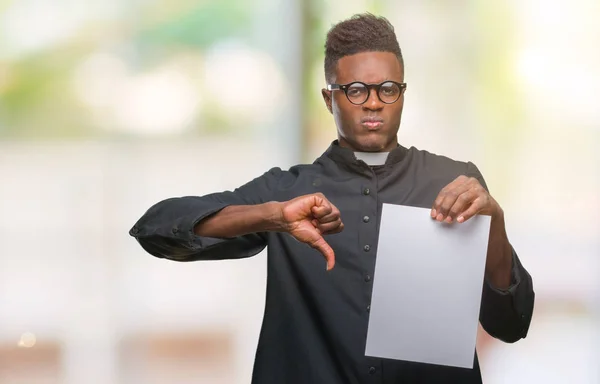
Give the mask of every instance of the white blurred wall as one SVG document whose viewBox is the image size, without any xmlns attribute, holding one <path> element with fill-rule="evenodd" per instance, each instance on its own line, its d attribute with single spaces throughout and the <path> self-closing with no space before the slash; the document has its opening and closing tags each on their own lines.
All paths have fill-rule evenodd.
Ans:
<svg viewBox="0 0 600 384">
<path fill-rule="evenodd" d="M 127 369 L 119 359 L 120 342 L 136 336 L 222 333 L 231 335 L 234 353 L 227 357 L 228 372 L 211 372 L 244 383 L 250 375 L 264 304 L 266 269 L 264 253 L 248 260 L 217 262 L 180 263 L 157 259 L 146 253 L 128 233 L 131 226 L 152 204 L 171 196 L 198 195 L 234 188 L 259 175 L 274 165 L 285 161 L 286 155 L 271 143 L 260 141 L 199 140 L 185 143 L 114 143 L 74 142 L 36 144 L 28 143 L 1 143 L 0 148 L 0 174 L 5 181 L 0 188 L 0 306 L 0 344 L 17 345 L 23 333 L 31 332 L 39 342 L 55 341 L 59 343 L 65 383 L 88 383 L 135 382 L 118 380 Z M 198 379 L 198 369 L 191 368 L 191 377 Z M 168 377 L 161 377 L 156 382 L 170 382 Z"/>
</svg>

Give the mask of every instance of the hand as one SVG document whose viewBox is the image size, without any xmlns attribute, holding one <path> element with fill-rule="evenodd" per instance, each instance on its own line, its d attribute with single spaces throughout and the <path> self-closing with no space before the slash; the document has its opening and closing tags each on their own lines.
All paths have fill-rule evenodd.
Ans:
<svg viewBox="0 0 600 384">
<path fill-rule="evenodd" d="M 431 212 L 431 217 L 440 222 L 452 223 L 454 221 L 461 223 L 466 221 L 476 214 L 481 214 L 495 216 L 502 212 L 497 203 L 479 182 L 476 178 L 461 175 L 441 190 L 434 202 Z"/>
<path fill-rule="evenodd" d="M 332 234 L 341 232 L 344 227 L 341 218 L 339 210 L 320 193 L 304 195 L 280 204 L 282 225 L 285 231 L 289 233 L 299 241 L 307 244 L 321 252 L 327 261 L 327 270 L 331 270 L 335 263 L 335 257 L 334 252 L 327 242 L 323 238 L 324 235 Z"/>
</svg>

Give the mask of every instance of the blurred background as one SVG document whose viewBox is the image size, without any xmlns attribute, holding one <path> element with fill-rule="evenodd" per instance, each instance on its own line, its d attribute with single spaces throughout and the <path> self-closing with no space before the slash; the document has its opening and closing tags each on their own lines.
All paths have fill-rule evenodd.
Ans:
<svg viewBox="0 0 600 384">
<path fill-rule="evenodd" d="M 0 383 L 215 383 L 249 383 L 264 306 L 266 253 L 241 261 L 178 263 L 152 258 L 127 234 L 131 226 L 153 203 L 171 196 L 198 195 L 237 187 L 272 167 L 313 161 L 335 139 L 335 127 L 321 100 L 324 37 L 331 24 L 365 10 L 388 17 L 395 27 L 405 60 L 408 87 L 399 142 L 477 164 L 506 214 L 508 235 L 534 280 L 537 304 L 528 337 L 511 346 L 492 339 L 480 331 L 477 344 L 485 383 L 600 383 L 600 208 L 600 23 L 600 3 L 596 0 L 547 1 L 531 0 L 457 2 L 378 0 L 93 0 L 85 1 L 0 0 Z"/>
</svg>

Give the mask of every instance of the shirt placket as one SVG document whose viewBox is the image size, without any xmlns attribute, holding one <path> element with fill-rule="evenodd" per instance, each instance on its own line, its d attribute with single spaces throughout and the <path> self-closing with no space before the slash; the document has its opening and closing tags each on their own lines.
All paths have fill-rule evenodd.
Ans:
<svg viewBox="0 0 600 384">
<path fill-rule="evenodd" d="M 361 253 L 364 259 L 362 272 L 363 276 L 365 315 L 367 322 L 369 316 L 373 279 L 375 264 L 375 259 L 377 240 L 377 206 L 378 202 L 377 183 L 377 179 L 374 174 L 372 178 L 365 178 L 358 193 L 360 193 L 360 219 L 358 235 L 359 239 L 359 253 Z M 370 383 L 381 383 L 383 379 L 382 376 L 382 366 L 381 359 L 371 358 L 366 359 L 365 373 Z"/>
</svg>

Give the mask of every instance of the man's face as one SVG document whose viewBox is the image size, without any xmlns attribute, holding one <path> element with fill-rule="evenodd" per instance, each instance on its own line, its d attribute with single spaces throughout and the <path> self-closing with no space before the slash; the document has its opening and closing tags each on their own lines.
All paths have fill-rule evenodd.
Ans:
<svg viewBox="0 0 600 384">
<path fill-rule="evenodd" d="M 375 89 L 371 89 L 368 99 L 363 105 L 352 104 L 342 90 L 330 91 L 323 89 L 322 94 L 328 109 L 333 114 L 338 133 L 338 139 L 341 146 L 349 148 L 355 151 L 370 152 L 390 151 L 397 146 L 397 133 L 399 129 L 404 99 L 403 93 L 394 104 L 385 104 L 379 98 Z M 337 84 L 347 84 L 355 81 L 359 81 L 367 84 L 379 84 L 386 81 L 395 81 L 400 83 L 404 82 L 404 71 L 396 55 L 390 52 L 364 52 L 341 58 L 338 62 L 333 82 Z M 369 122 L 370 117 L 373 121 Z"/>
</svg>

